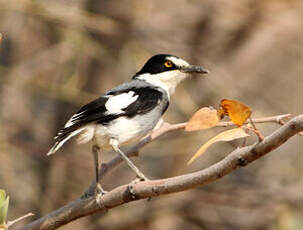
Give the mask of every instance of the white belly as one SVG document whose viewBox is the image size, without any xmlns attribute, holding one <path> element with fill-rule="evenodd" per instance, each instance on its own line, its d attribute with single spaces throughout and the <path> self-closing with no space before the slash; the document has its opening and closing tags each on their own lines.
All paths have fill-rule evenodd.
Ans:
<svg viewBox="0 0 303 230">
<path fill-rule="evenodd" d="M 85 143 L 93 139 L 94 139 L 100 147 L 106 149 L 110 147 L 109 142 L 110 139 L 116 139 L 120 145 L 136 141 L 148 134 L 156 125 L 159 120 L 161 116 L 155 116 L 151 113 L 152 114 L 140 115 L 136 116 L 132 118 L 122 117 L 118 118 L 111 122 L 106 125 L 96 124 L 87 125 L 87 126 L 83 131 L 80 136 L 78 140 L 81 143 Z"/>
<path fill-rule="evenodd" d="M 100 127 L 97 127 L 96 132 L 96 138 L 97 142 L 101 145 L 107 144 L 103 142 L 108 142 L 110 138 L 113 138 L 117 140 L 119 144 L 122 144 L 133 141 L 143 136 L 149 132 L 150 130 L 143 127 L 142 127 L 140 123 L 132 119 L 127 118 L 123 117 L 120 117 L 114 121 L 109 124 L 106 128 L 104 126 Z"/>
</svg>

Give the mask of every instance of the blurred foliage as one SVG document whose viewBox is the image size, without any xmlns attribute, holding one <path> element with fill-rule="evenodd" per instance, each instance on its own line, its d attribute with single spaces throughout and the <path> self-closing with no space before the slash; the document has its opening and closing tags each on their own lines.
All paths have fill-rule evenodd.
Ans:
<svg viewBox="0 0 303 230">
<path fill-rule="evenodd" d="M 4 190 L 0 189 L 0 228 L 1 230 L 1 226 L 5 226 L 6 224 L 6 220 L 9 204 L 9 196 L 6 196 L 6 194 Z"/>
<path fill-rule="evenodd" d="M 302 94 L 303 52 L 302 39 L 303 23 L 302 18 L 303 2 L 299 0 L 203 0 L 154 1 L 136 0 L 72 0 L 68 1 L 0 0 L 0 31 L 3 37 L 0 46 L 0 185 L 15 199 L 10 206 L 10 215 L 19 216 L 29 212 L 35 213 L 37 218 L 82 195 L 94 176 L 93 164 L 89 145 L 77 145 L 73 140 L 65 146 L 59 152 L 48 159 L 45 155 L 52 144 L 52 139 L 56 132 L 80 106 L 99 96 L 114 86 L 130 79 L 151 55 L 159 53 L 172 53 L 194 63 L 204 66 L 212 72 L 205 78 L 192 77 L 181 85 L 172 99 L 169 109 L 164 118 L 171 123 L 187 121 L 195 111 L 204 106 L 219 107 L 218 102 L 223 98 L 232 98 L 250 106 L 253 111 L 253 118 L 287 113 L 298 114 L 303 112 Z M 83 218 L 63 227 L 63 229 L 115 229 L 119 230 L 158 229 L 235 229 L 258 230 L 302 229 L 300 225 L 303 207 L 302 179 L 303 146 L 302 137 L 297 136 L 270 155 L 210 185 L 194 190 L 155 199 L 128 204 L 106 213 Z M 186 163 L 202 144 L 223 129 L 217 128 L 198 132 L 177 132 L 169 134 L 150 144 L 142 150 L 139 158 L 135 160 L 138 167 L 150 178 L 162 178 L 179 175 L 210 166 L 227 155 L 240 142 L 220 143 L 210 147 L 206 153 L 188 168 Z M 106 190 L 135 179 L 133 173 L 123 163 L 102 181 Z M 272 124 L 261 124 L 257 127 L 266 135 L 279 126 Z M 108 161 L 115 153 L 105 153 L 101 160 Z"/>
</svg>

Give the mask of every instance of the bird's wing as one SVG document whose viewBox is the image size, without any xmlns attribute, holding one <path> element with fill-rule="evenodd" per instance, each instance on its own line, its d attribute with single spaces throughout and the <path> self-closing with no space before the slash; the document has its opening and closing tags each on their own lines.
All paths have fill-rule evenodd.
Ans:
<svg viewBox="0 0 303 230">
<path fill-rule="evenodd" d="M 150 87 L 131 87 L 127 88 L 118 88 L 114 89 L 103 96 L 97 99 L 82 107 L 77 113 L 73 115 L 65 125 L 64 128 L 59 131 L 55 138 L 56 142 L 59 142 L 67 138 L 73 132 L 80 129 L 84 126 L 91 123 L 95 123 L 106 124 L 115 119 L 122 116 L 130 117 L 130 118 L 136 115 L 147 113 L 156 107 L 162 98 L 163 93 L 154 88 Z"/>
</svg>

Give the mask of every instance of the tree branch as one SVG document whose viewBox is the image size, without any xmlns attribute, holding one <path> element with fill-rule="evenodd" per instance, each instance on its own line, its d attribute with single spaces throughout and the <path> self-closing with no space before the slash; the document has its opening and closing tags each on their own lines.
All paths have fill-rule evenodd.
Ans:
<svg viewBox="0 0 303 230">
<path fill-rule="evenodd" d="M 79 218 L 85 216 L 98 212 L 103 212 L 114 207 L 136 200 L 157 196 L 165 194 L 178 192 L 206 184 L 210 183 L 224 176 L 239 167 L 245 166 L 255 160 L 276 149 L 294 135 L 303 131 L 303 115 L 299 115 L 291 120 L 268 136 L 262 141 L 246 147 L 236 149 L 225 158 L 219 162 L 205 169 L 192 173 L 170 178 L 140 182 L 136 184 L 131 184 L 119 186 L 103 196 L 101 199 L 102 207 L 97 204 L 94 197 L 90 197 L 86 199 L 78 199 L 55 211 L 23 227 L 22 230 L 47 229 L 55 229 L 61 226 Z M 128 151 L 128 155 L 131 156 L 147 143 L 169 131 L 158 131 L 158 134 L 153 134 L 139 143 Z M 118 157 L 107 163 L 107 169 L 103 169 L 99 174 L 104 175 L 109 168 L 119 164 Z M 174 130 L 184 128 L 184 124 L 172 126 L 166 130 Z M 273 121 L 278 123 L 278 119 Z"/>
<path fill-rule="evenodd" d="M 156 130 L 150 135 L 143 139 L 137 144 L 124 151 L 127 156 L 130 157 L 138 156 L 139 150 L 149 143 L 161 136 L 167 133 L 178 130 L 184 129 L 188 122 L 183 123 L 175 124 L 164 123 L 160 128 Z M 99 176 L 100 180 L 112 169 L 124 161 L 120 156 L 116 156 L 114 159 L 107 163 L 103 163 L 99 172 Z M 255 123 L 275 123 L 280 124 L 285 119 L 289 119 L 291 116 L 291 114 L 283 114 L 285 115 L 280 115 L 262 118 L 251 119 Z M 222 127 L 235 126 L 235 124 L 231 121 L 225 121 L 217 123 L 216 127 Z M 88 194 L 93 194 L 96 186 L 95 180 L 92 181 L 90 185 L 86 192 Z M 245 122 L 246 124 L 250 122 Z"/>
</svg>

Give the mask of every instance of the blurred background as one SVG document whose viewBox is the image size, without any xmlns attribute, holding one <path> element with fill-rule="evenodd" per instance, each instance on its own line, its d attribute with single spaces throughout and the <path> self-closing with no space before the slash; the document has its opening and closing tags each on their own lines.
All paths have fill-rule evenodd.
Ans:
<svg viewBox="0 0 303 230">
<path fill-rule="evenodd" d="M 289 113 L 296 115 L 303 112 L 302 96 L 303 54 L 302 36 L 303 32 L 303 2 L 299 0 L 182 0 L 174 1 L 110 0 L 72 0 L 66 1 L 0 0 L 0 31 L 3 36 L 0 49 L 0 185 L 11 197 L 8 219 L 13 219 L 29 212 L 36 213 L 35 217 L 22 222 L 19 226 L 54 210 L 81 196 L 94 178 L 93 162 L 89 144 L 77 146 L 75 141 L 70 141 L 56 154 L 50 157 L 45 155 L 53 143 L 53 137 L 58 130 L 80 106 L 94 99 L 113 87 L 131 78 L 151 55 L 162 53 L 170 53 L 181 57 L 194 64 L 202 65 L 212 72 L 205 78 L 194 77 L 182 84 L 178 89 L 165 116 L 166 122 L 177 123 L 187 121 L 195 111 L 204 106 L 218 107 L 220 100 L 224 98 L 239 100 L 253 108 L 253 118 Z M 303 137 L 297 136 L 269 155 L 207 186 L 176 194 L 131 203 L 111 210 L 105 214 L 98 214 L 80 219 L 63 227 L 66 230 L 90 229 L 138 230 L 145 229 L 184 229 L 227 230 L 232 229 L 263 230 L 303 230 L 303 187 L 302 178 L 303 154 Z M 219 143 L 211 147 L 205 154 L 189 167 L 185 164 L 202 144 L 224 129 L 215 128 L 210 130 L 187 133 L 179 131 L 164 136 L 143 148 L 138 159 L 133 159 L 142 171 L 151 178 L 164 178 L 184 174 L 205 168 L 221 160 L 241 142 Z M 107 190 L 134 180 L 134 173 L 123 163 L 108 175 L 102 183 Z M 258 124 L 263 134 L 268 135 L 279 126 L 275 124 Z M 112 159 L 116 153 L 105 153 L 102 157 L 105 162 Z M 257 141 L 253 135 L 249 143 Z"/>
</svg>

